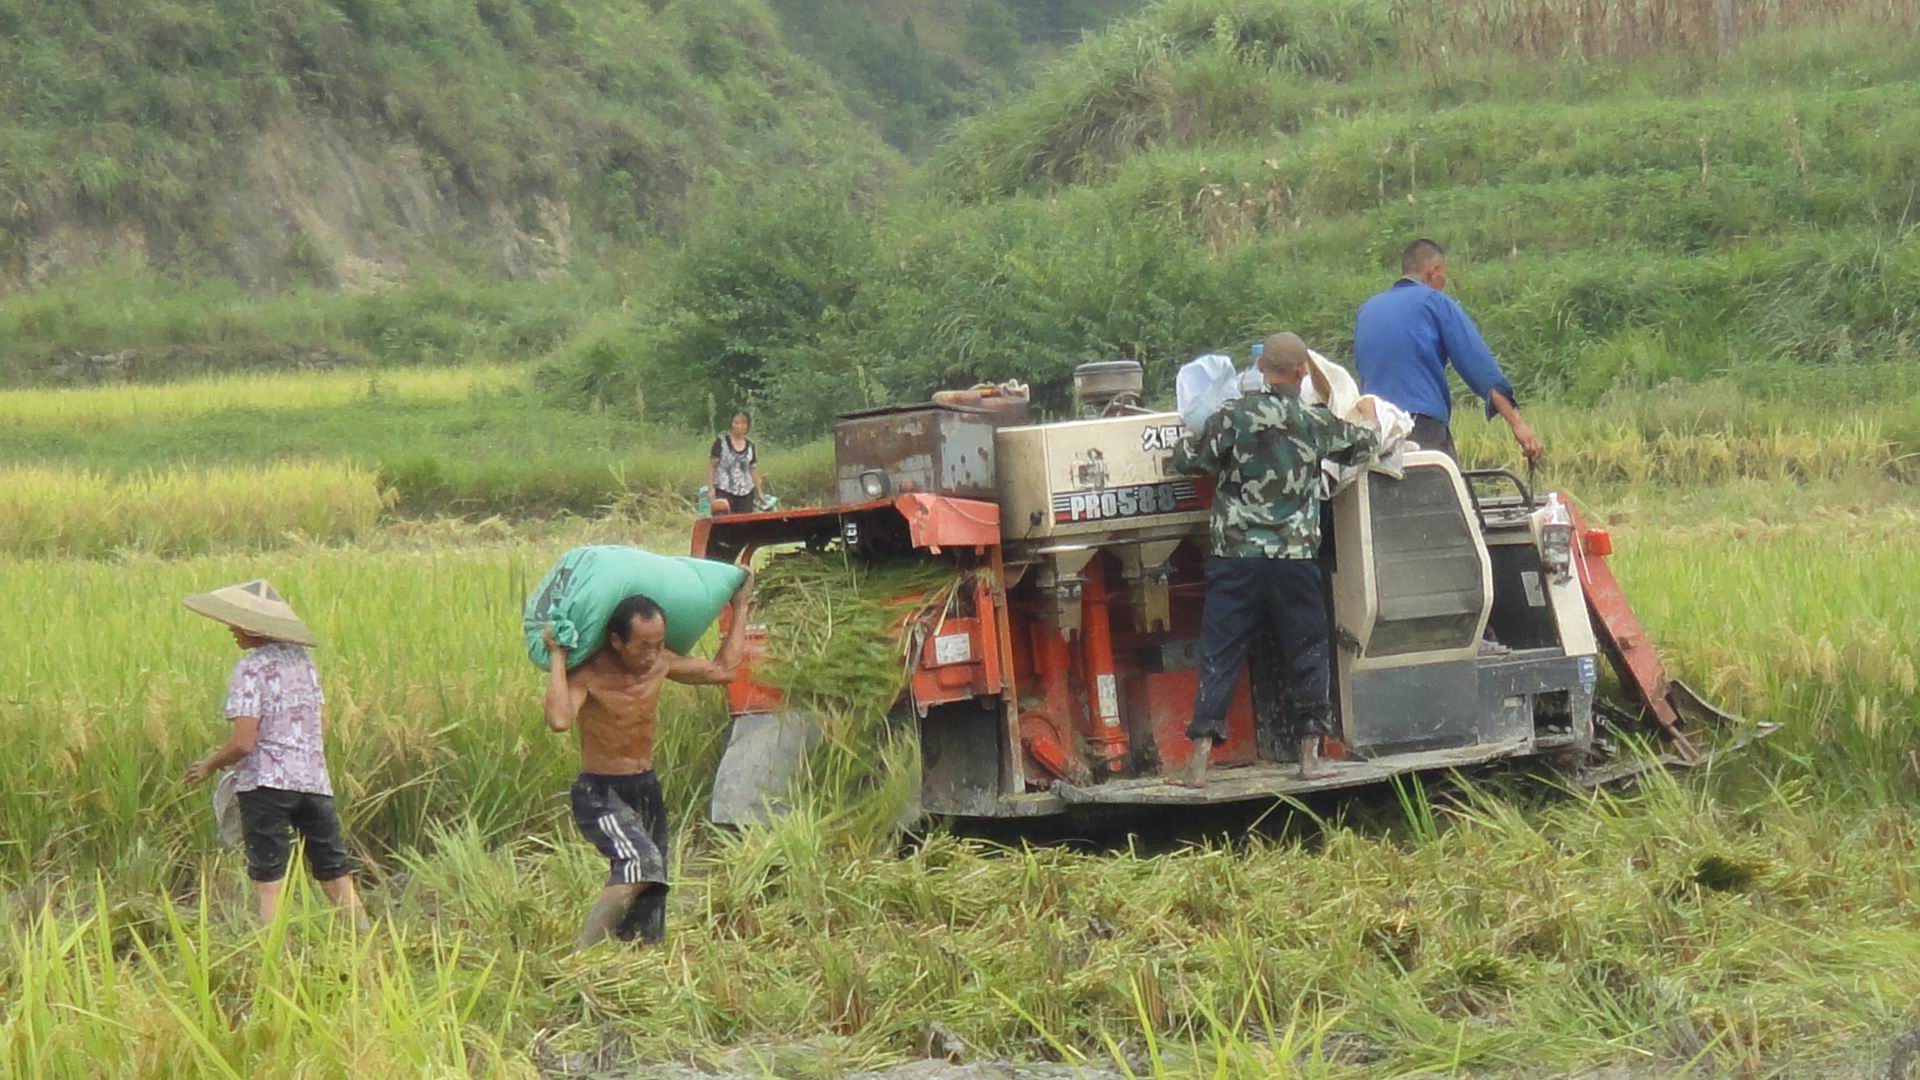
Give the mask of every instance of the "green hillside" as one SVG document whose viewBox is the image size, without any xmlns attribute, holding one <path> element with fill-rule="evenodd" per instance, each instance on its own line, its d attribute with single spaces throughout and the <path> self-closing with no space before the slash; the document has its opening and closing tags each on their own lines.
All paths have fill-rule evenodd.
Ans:
<svg viewBox="0 0 1920 1080">
<path fill-rule="evenodd" d="M 0 379 L 13 384 L 163 378 L 198 370 L 535 360 L 541 409 L 596 408 L 612 421 L 698 429 L 731 403 L 756 405 L 769 436 L 815 439 L 836 410 L 983 379 L 1021 378 L 1058 409 L 1076 362 L 1138 356 L 1162 389 L 1184 359 L 1285 325 L 1342 357 L 1356 303 L 1391 279 L 1393 255 L 1411 235 L 1434 235 L 1455 252 L 1455 283 L 1528 400 L 1633 402 L 1676 381 L 1725 383 L 1741 399 L 1875 394 L 1899 453 L 1920 431 L 1910 408 L 1920 262 L 1911 227 L 1920 161 L 1920 55 L 1905 45 L 1920 2 L 1741 4 L 1636 1 L 1607 7 L 1425 0 L 1164 0 L 1071 44 L 1077 28 L 1130 5 L 748 0 L 638 8 L 576 0 L 417 5 L 294 3 L 242 34 L 236 7 L 26 8 L 0 0 L 12 143 L 29 148 L 0 163 L 6 205 L 81 209 L 10 226 L 15 268 L 51 265 L 33 245 L 114 246 L 109 270 L 49 272 L 0 302 Z M 345 186 L 342 199 L 256 219 L 204 194 L 258 186 L 232 155 L 277 115 L 387 147 L 412 147 L 436 179 L 398 188 L 467 209 L 408 217 L 350 154 L 277 172 Z M 129 79 L 95 57 L 103 40 L 159 58 Z M 337 229 L 340 207 L 429 227 Z M 88 160 L 172 163 L 117 171 L 112 185 L 88 180 Z M 363 253 L 341 236 L 395 245 Z"/>
<path fill-rule="evenodd" d="M 653 400 L 765 396 L 810 429 L 849 397 L 900 397 L 971 379 L 1027 378 L 1058 406 L 1073 363 L 1117 354 L 1141 357 L 1160 386 L 1185 357 L 1288 325 L 1334 355 L 1345 351 L 1354 305 L 1392 278 L 1392 256 L 1412 235 L 1433 235 L 1454 249 L 1458 289 L 1526 392 L 1591 401 L 1611 391 L 1728 375 L 1750 391 L 1798 391 L 1838 366 L 1912 361 L 1920 255 L 1910 231 L 1920 150 L 1920 57 L 1904 44 L 1911 4 L 1835 16 L 1774 3 L 1714 31 L 1708 4 L 1623 6 L 1650 21 L 1590 29 L 1524 20 L 1524 4 L 1474 49 L 1442 4 L 1172 0 L 1093 38 L 1050 70 L 1029 94 L 965 122 L 906 194 L 871 212 L 825 191 L 701 224 L 716 241 L 682 253 L 662 294 L 662 317 L 606 335 L 587 354 L 619 355 Z M 600 371 L 610 401 L 628 389 Z"/>
<path fill-rule="evenodd" d="M 0 293 L 106 262 L 128 262 L 190 279 L 231 278 L 255 290 L 304 285 L 378 288 L 453 267 L 477 277 L 546 281 L 659 236 L 673 237 L 736 191 L 763 188 L 821 170 L 878 179 L 900 166 L 881 134 L 904 146 L 1019 84 L 1025 64 L 1081 27 L 1134 3 L 1101 0 L 941 5 L 895 0 L 768 4 L 762 0 L 332 0 L 70 3 L 0 0 Z"/>
<path fill-rule="evenodd" d="M 752 0 L 637 4 L 599 0 L 324 0 L 41 4 L 10 0 L 0 8 L 0 266 L 17 286 L 114 257 L 190 277 L 230 276 L 259 289 L 302 283 L 378 287 L 458 256 L 487 275 L 527 280 L 561 271 L 599 236 L 632 242 L 687 221 L 693 194 L 719 177 L 842 161 L 882 168 L 888 155 L 845 110 L 827 77 L 783 46 L 776 19 Z"/>
<path fill-rule="evenodd" d="M 938 0 L 770 0 L 792 47 L 819 62 L 834 76 L 846 101 L 893 144 L 916 154 L 931 147 L 950 124 L 1026 84 L 1036 64 L 1074 41 L 1085 31 L 1144 6 L 1143 0 L 974 0 L 953 4 Z"/>
</svg>

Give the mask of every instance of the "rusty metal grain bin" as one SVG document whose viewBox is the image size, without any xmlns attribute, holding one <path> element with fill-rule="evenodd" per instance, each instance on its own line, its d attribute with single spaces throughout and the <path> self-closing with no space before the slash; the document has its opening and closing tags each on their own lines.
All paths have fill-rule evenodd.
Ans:
<svg viewBox="0 0 1920 1080">
<path fill-rule="evenodd" d="M 909 491 L 991 500 L 995 495 L 994 431 L 1000 423 L 1021 422 L 1019 418 L 994 410 L 927 403 L 871 409 L 841 415 L 835 426 L 837 497 L 843 503 L 865 502 L 871 497 L 862 487 L 862 474 L 878 471 L 887 477 L 887 494 Z"/>
</svg>

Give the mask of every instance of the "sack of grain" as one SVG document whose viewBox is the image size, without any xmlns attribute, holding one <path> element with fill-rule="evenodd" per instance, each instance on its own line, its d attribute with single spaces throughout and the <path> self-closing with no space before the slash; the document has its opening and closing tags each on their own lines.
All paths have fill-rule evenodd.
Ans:
<svg viewBox="0 0 1920 1080">
<path fill-rule="evenodd" d="M 696 558 L 664 556 L 627 546 L 597 544 L 568 551 L 534 589 L 523 611 L 523 634 L 530 661 L 545 670 L 550 662 L 542 629 L 551 622 L 557 642 L 568 649 L 569 668 L 580 666 L 606 643 L 608 620 L 621 601 L 634 594 L 649 596 L 665 614 L 667 648 L 683 654 L 691 650 L 729 602 L 745 578 L 745 570 L 734 565 Z"/>
</svg>

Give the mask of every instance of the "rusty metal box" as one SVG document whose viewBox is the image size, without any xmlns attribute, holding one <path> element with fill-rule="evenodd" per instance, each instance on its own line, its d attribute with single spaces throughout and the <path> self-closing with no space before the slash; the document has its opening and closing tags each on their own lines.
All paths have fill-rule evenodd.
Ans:
<svg viewBox="0 0 1920 1080">
<path fill-rule="evenodd" d="M 862 474 L 878 472 L 886 477 L 886 495 L 909 491 L 990 500 L 995 498 L 994 434 L 998 417 L 991 410 L 926 403 L 864 410 L 841 415 L 835 424 L 836 495 L 843 504 L 867 501 L 873 497 L 863 489 Z"/>
</svg>

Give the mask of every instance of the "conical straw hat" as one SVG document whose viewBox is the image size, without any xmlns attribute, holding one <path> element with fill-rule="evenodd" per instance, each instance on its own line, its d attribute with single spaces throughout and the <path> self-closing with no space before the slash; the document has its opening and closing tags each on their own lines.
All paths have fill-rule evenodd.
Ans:
<svg viewBox="0 0 1920 1080">
<path fill-rule="evenodd" d="M 264 579 L 187 597 L 182 603 L 191 611 L 260 636 L 314 647 L 317 643 L 312 633 L 283 599 Z"/>
</svg>

